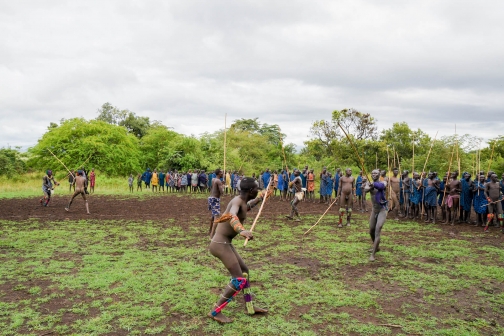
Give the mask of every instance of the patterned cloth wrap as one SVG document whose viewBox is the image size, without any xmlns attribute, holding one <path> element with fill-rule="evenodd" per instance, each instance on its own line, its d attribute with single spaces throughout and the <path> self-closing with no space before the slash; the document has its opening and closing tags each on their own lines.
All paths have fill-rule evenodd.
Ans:
<svg viewBox="0 0 504 336">
<path fill-rule="evenodd" d="M 215 197 L 208 197 L 208 210 L 210 210 L 212 214 L 212 216 L 220 216 L 220 199 Z"/>
</svg>

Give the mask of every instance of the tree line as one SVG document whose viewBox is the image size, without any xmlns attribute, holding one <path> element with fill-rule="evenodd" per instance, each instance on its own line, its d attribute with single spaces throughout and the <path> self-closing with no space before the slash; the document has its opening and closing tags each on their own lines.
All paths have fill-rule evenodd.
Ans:
<svg viewBox="0 0 504 336">
<path fill-rule="evenodd" d="M 451 171 L 459 169 L 473 173 L 478 169 L 487 170 L 490 163 L 493 171 L 504 172 L 504 137 L 500 136 L 485 143 L 479 138 L 469 134 L 446 136 L 434 139 L 420 129 L 412 130 L 406 122 L 395 123 L 388 129 L 378 130 L 376 119 L 369 114 L 352 109 L 334 110 L 328 120 L 317 120 L 310 126 L 308 139 L 301 150 L 297 151 L 294 144 L 282 142 L 285 137 L 279 125 L 262 123 L 256 118 L 235 120 L 226 131 L 226 169 L 240 170 L 248 174 L 266 169 L 282 169 L 286 164 L 290 169 L 307 165 L 315 169 L 342 167 L 360 167 L 360 161 L 349 141 L 341 130 L 340 125 L 347 131 L 367 170 L 390 167 L 421 171 L 427 158 L 431 144 L 432 148 L 425 170 L 443 172 L 447 171 L 451 161 Z M 128 110 L 122 110 L 106 102 L 98 109 L 96 118 L 91 120 L 80 118 L 64 119 L 57 124 L 52 122 L 37 144 L 22 154 L 18 148 L 0 148 L 0 174 L 10 176 L 32 170 L 44 170 L 50 167 L 54 169 L 59 165 L 49 150 L 71 169 L 77 168 L 84 163 L 108 175 L 123 176 L 142 171 L 146 168 L 168 170 L 206 169 L 223 168 L 224 156 L 224 129 L 211 133 L 204 133 L 198 137 L 184 135 L 176 132 L 170 127 Z"/>
</svg>

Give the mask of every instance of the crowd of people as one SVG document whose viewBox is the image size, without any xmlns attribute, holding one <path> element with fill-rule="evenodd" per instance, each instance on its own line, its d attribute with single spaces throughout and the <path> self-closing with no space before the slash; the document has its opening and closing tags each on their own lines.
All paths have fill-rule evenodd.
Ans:
<svg viewBox="0 0 504 336">
<path fill-rule="evenodd" d="M 425 215 L 425 221 L 434 223 L 440 219 L 444 224 L 469 223 L 479 226 L 485 226 L 485 232 L 492 224 L 498 227 L 503 225 L 503 213 L 504 173 L 500 181 L 494 172 L 479 172 L 474 180 L 469 172 L 464 172 L 460 179 L 458 171 L 447 173 L 440 179 L 437 172 L 413 172 L 411 178 L 408 170 L 401 172 L 394 167 L 389 175 L 385 169 L 380 171 L 380 181 L 387 181 L 386 195 L 388 212 L 392 212 L 394 218 L 422 219 Z M 337 198 L 339 202 L 340 219 L 338 225 L 342 227 L 342 221 L 346 217 L 346 224 L 350 226 L 352 209 L 355 205 L 362 212 L 368 212 L 366 196 L 364 190 L 367 178 L 362 171 L 354 178 L 351 170 L 347 169 L 344 174 L 339 167 L 332 173 L 325 168 L 317 175 L 306 165 L 302 170 L 294 169 L 290 172 L 286 169 L 272 170 L 266 169 L 258 174 L 253 173 L 251 177 L 258 183 L 258 189 L 262 190 L 271 183 L 274 191 L 273 195 L 278 196 L 280 201 L 289 201 L 294 204 L 291 214 L 286 218 L 299 220 L 297 205 L 301 202 L 315 202 L 329 204 Z M 169 170 L 165 172 L 147 169 L 144 173 L 137 175 L 137 191 L 144 187 L 156 192 L 165 192 L 200 193 L 209 193 L 212 189 L 212 182 L 216 176 L 215 172 L 208 173 L 203 170 L 192 169 L 187 171 Z M 223 194 L 239 195 L 241 181 L 246 177 L 238 171 L 228 171 L 222 173 Z M 134 178 L 132 174 L 128 180 L 130 191 L 134 191 Z M 475 220 L 471 222 L 471 213 L 475 213 Z M 316 196 L 316 182 L 318 187 Z"/>
</svg>

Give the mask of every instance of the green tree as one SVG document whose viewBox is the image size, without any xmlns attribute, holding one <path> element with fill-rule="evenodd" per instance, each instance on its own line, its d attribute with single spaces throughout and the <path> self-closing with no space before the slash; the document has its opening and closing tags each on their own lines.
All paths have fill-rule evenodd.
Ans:
<svg viewBox="0 0 504 336">
<path fill-rule="evenodd" d="M 8 148 L 0 148 L 0 175 L 5 175 L 9 177 L 26 172 L 26 164 L 21 153 L 20 154 L 19 148 L 14 149 Z"/>
<path fill-rule="evenodd" d="M 126 128 L 128 132 L 133 133 L 136 137 L 141 138 L 146 135 L 148 130 L 152 126 L 149 117 L 138 116 L 133 112 L 127 109 L 123 110 L 113 106 L 107 102 L 97 111 L 98 115 L 96 119 L 114 125 L 122 126 Z M 156 126 L 160 124 L 156 122 Z"/>
<path fill-rule="evenodd" d="M 140 170 L 140 153 L 136 137 L 128 133 L 124 127 L 114 125 L 98 120 L 87 121 L 81 118 L 76 118 L 63 121 L 57 128 L 52 128 L 46 132 L 34 147 L 29 149 L 31 156 L 28 162 L 29 167 L 44 170 L 50 167 L 54 169 L 65 170 L 50 153 L 49 149 L 70 169 L 76 169 L 89 158 L 87 166 L 92 167 L 111 175 L 126 175 Z"/>
</svg>

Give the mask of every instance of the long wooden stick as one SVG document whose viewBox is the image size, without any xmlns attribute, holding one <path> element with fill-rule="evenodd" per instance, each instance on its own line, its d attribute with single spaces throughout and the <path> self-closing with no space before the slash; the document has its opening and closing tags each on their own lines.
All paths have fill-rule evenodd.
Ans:
<svg viewBox="0 0 504 336">
<path fill-rule="evenodd" d="M 459 146 L 458 137 L 456 129 L 456 123 L 455 126 L 455 133 L 457 148 L 457 158 L 458 166 L 458 170 L 459 176 L 462 172 L 461 171 L 461 166 L 459 152 Z"/>
<path fill-rule="evenodd" d="M 431 144 L 426 160 L 424 164 L 423 169 L 421 173 L 422 175 L 423 171 L 424 173 L 427 165 L 428 160 L 430 156 L 431 151 L 434 143 L 437 137 L 438 131 L 437 132 Z M 418 190 L 420 187 L 419 185 Z M 423 186 L 423 181 L 422 184 Z"/>
<path fill-rule="evenodd" d="M 412 164 L 412 173 L 414 173 L 415 169 L 414 171 L 415 163 L 415 138 L 413 135 L 413 149 Z"/>
<path fill-rule="evenodd" d="M 255 218 L 250 230 L 248 231 L 252 232 L 259 218 L 263 208 L 266 202 L 267 198 L 262 201 L 262 202 L 258 212 Z M 268 185 L 266 189 L 266 195 L 271 184 L 272 179 L 272 175 L 268 181 Z M 249 240 L 250 239 L 246 238 L 243 246 L 245 247 L 247 244 Z"/>
<path fill-rule="evenodd" d="M 57 160 L 58 161 L 62 164 L 72 177 L 75 178 L 75 177 L 63 162 L 48 148 L 47 149 Z"/>
<path fill-rule="evenodd" d="M 390 190 L 391 186 L 390 179 L 390 158 L 388 144 L 387 147 L 387 182 L 386 180 L 387 186 L 387 200 L 390 200 L 391 198 L 391 194 Z"/>
<path fill-rule="evenodd" d="M 490 168 L 492 163 L 494 150 L 496 142 L 495 140 L 492 147 L 492 150 L 490 160 L 488 166 L 487 173 L 485 177 L 485 180 L 488 176 L 489 171 L 490 173 Z"/>
<path fill-rule="evenodd" d="M 308 229 L 304 234 L 305 235 L 311 231 L 314 227 L 318 225 L 318 224 L 330 209 L 338 200 L 340 198 L 336 197 L 334 201 L 333 201 L 322 215 L 313 226 Z"/>
<path fill-rule="evenodd" d="M 369 181 L 371 181 L 365 169 L 364 162 L 362 158 L 360 156 L 354 144 L 348 134 L 345 130 L 340 124 L 338 121 L 338 126 L 340 127 L 350 143 L 353 149 L 361 164 L 361 168 L 363 172 L 368 180 Z"/>
<path fill-rule="evenodd" d="M 92 155 L 95 153 L 91 154 L 90 155 L 86 161 L 82 164 L 77 167 L 77 169 L 84 166 L 89 160 L 92 156 Z"/>
<path fill-rule="evenodd" d="M 224 152 L 223 163 L 224 177 L 224 181 L 226 181 L 226 152 L 227 128 L 227 123 L 226 125 L 227 117 L 227 112 L 225 115 L 225 122 L 224 139 Z"/>
<path fill-rule="evenodd" d="M 450 171 L 453 158 L 453 157 L 455 150 L 455 143 L 452 150 L 452 152 L 451 157 L 448 169 L 447 176 L 447 181 L 445 185 L 445 187 L 443 193 L 443 198 L 441 204 L 443 207 L 445 198 L 447 187 L 450 181 Z"/>
</svg>

